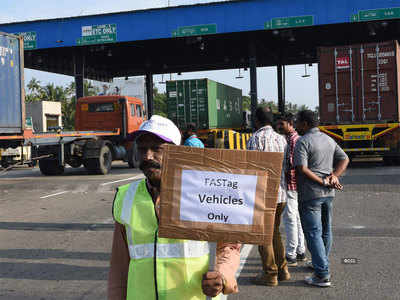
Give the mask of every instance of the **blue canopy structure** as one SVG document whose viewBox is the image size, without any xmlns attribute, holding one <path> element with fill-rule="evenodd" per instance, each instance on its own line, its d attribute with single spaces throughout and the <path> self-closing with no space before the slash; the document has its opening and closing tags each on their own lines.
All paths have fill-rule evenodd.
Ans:
<svg viewBox="0 0 400 300">
<path fill-rule="evenodd" d="M 296 0 L 239 0 L 184 6 L 75 17 L 4 24 L 0 24 L 0 31 L 24 35 L 25 45 L 25 66 L 29 68 L 105 81 L 114 77 L 149 74 L 221 69 L 254 66 L 269 66 L 317 62 L 317 47 L 397 39 L 400 31 L 400 2 L 393 0 L 338 0 L 334 1 Z"/>
</svg>

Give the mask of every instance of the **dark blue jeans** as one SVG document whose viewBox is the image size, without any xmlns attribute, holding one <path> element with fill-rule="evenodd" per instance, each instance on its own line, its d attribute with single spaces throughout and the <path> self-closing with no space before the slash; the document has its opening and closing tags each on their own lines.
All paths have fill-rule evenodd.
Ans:
<svg viewBox="0 0 400 300">
<path fill-rule="evenodd" d="M 305 201 L 299 201 L 299 211 L 304 234 L 307 244 L 307 245 L 312 257 L 312 262 L 316 275 L 320 278 L 326 278 L 330 279 L 329 260 L 329 255 L 332 243 L 332 232 L 331 228 L 332 220 L 332 205 L 333 197 L 326 197 Z"/>
</svg>

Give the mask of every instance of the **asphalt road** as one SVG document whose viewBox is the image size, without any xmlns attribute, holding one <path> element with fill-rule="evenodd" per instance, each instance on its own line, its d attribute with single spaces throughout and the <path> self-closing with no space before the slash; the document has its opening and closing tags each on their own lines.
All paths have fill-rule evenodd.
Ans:
<svg viewBox="0 0 400 300">
<path fill-rule="evenodd" d="M 37 168 L 33 169 L 22 168 L 0 175 L 0 300 L 26 299 L 31 300 L 68 299 L 106 299 L 106 284 L 113 226 L 111 210 L 115 187 L 140 178 L 141 173 L 137 170 L 127 168 L 125 164 L 116 164 L 108 176 L 86 175 L 84 168 L 67 170 L 63 176 L 50 177 L 42 176 Z M 256 248 L 248 245 L 243 248 L 241 268 L 239 278 L 240 293 L 227 299 L 364 299 L 400 299 L 400 264 L 398 257 L 400 246 L 400 167 L 384 167 L 378 163 L 365 163 L 353 166 L 343 179 L 345 190 L 337 194 L 334 204 L 334 240 L 331 258 L 333 288 L 315 288 L 304 285 L 303 278 L 311 272 L 303 265 L 290 269 L 293 279 L 282 283 L 277 287 L 253 286 L 249 280 L 262 270 Z M 357 264 L 342 264 L 343 258 L 357 258 Z"/>
</svg>

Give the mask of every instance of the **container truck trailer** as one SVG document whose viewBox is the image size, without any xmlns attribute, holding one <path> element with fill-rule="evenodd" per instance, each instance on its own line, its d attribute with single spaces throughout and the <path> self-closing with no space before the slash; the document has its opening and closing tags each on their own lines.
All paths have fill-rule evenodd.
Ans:
<svg viewBox="0 0 400 300">
<path fill-rule="evenodd" d="M 195 79 L 191 80 L 166 81 L 167 101 L 167 116 L 180 128 L 185 128 L 187 123 L 194 123 L 198 129 L 241 129 L 243 125 L 242 90 L 219 83 L 209 79 Z"/>
<path fill-rule="evenodd" d="M 208 79 L 191 79 L 189 80 L 166 81 L 167 103 L 167 115 L 181 130 L 185 129 L 188 123 L 194 123 L 197 128 L 198 137 L 203 141 L 206 147 L 233 149 L 245 149 L 246 143 L 249 138 L 250 134 L 244 132 L 250 132 L 250 121 L 249 112 L 242 110 L 242 90 Z"/>
<path fill-rule="evenodd" d="M 318 48 L 319 62 L 319 97 L 320 129 L 335 139 L 350 157 L 370 155 L 380 155 L 387 164 L 400 163 L 400 107 L 399 103 L 400 67 L 400 58 L 399 45 L 397 41 L 387 41 L 389 42 L 361 44 L 347 46 L 329 47 Z"/>
<path fill-rule="evenodd" d="M 25 113 L 23 69 L 23 39 L 17 36 L 0 32 L 0 149 L 15 148 L 28 145 L 32 147 L 32 155 L 38 159 L 41 172 L 46 175 L 58 175 L 63 173 L 66 164 L 76 168 L 83 164 L 90 173 L 97 174 L 108 174 L 113 160 L 122 160 L 127 161 L 130 167 L 136 167 L 138 163 L 135 145 L 131 142 L 126 142 L 126 136 L 133 131 L 138 129 L 145 118 L 143 104 L 140 99 L 115 95 L 86 97 L 78 99 L 76 107 L 75 120 L 75 132 L 60 132 L 33 133 L 32 129 L 25 126 Z"/>
</svg>

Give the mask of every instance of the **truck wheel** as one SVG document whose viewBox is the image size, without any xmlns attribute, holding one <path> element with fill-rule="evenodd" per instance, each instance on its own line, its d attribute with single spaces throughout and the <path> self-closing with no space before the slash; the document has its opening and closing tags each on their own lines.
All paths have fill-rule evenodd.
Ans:
<svg viewBox="0 0 400 300">
<path fill-rule="evenodd" d="M 100 154 L 98 158 L 91 158 L 84 161 L 84 165 L 90 174 L 100 174 L 105 175 L 110 171 L 112 162 L 112 154 L 110 149 L 107 145 L 103 145 L 101 149 L 100 150 Z"/>
<path fill-rule="evenodd" d="M 95 160 L 97 159 L 87 159 L 83 161 L 83 164 L 86 169 L 87 170 L 89 174 L 96 174 L 96 167 L 95 162 L 96 164 Z"/>
<path fill-rule="evenodd" d="M 387 166 L 392 166 L 395 162 L 393 158 L 389 156 L 384 156 L 383 159 L 384 165 Z"/>
<path fill-rule="evenodd" d="M 137 148 L 137 144 L 135 143 L 133 143 L 132 147 L 128 152 L 128 164 L 130 168 L 138 168 L 139 166 L 139 160 Z"/>
<path fill-rule="evenodd" d="M 60 166 L 56 160 L 43 159 L 39 161 L 39 167 L 42 174 L 45 175 L 49 176 L 56 175 L 61 175 L 64 171 L 64 166 Z"/>
<path fill-rule="evenodd" d="M 9 165 L 8 161 L 7 160 L 3 160 L 1 163 L 1 165 L 4 169 L 8 167 Z"/>
<path fill-rule="evenodd" d="M 28 164 L 29 167 L 35 167 L 37 165 L 37 161 L 35 160 L 29 163 Z"/>
<path fill-rule="evenodd" d="M 394 158 L 394 164 L 398 166 L 399 164 L 400 166 L 400 158 L 399 157 L 395 157 L 397 158 Z"/>
<path fill-rule="evenodd" d="M 78 168 L 82 165 L 82 161 L 79 159 L 73 159 L 75 160 L 70 160 L 67 162 L 70 166 L 74 168 Z"/>
</svg>

